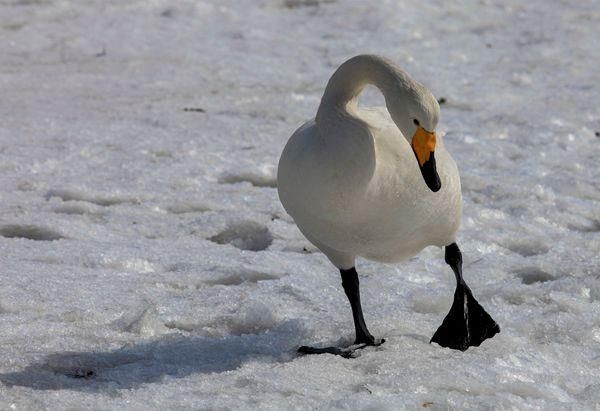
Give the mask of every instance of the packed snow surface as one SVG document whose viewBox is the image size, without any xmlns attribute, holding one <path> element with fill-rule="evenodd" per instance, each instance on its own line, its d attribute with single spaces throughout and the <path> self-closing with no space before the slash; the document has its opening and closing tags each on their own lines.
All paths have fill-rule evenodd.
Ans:
<svg viewBox="0 0 600 411">
<path fill-rule="evenodd" d="M 416 1 L 309 0 L 115 1 L 3 0 L 0 7 L 0 409 L 400 409 L 496 408 L 507 409 L 592 409 L 600 407 L 600 98 L 600 3 L 596 1 Z M 388 341 L 352 360 L 333 356 L 297 356 L 299 344 L 347 344 L 354 333 L 350 309 L 335 269 L 300 233 L 278 201 L 275 176 L 279 154 L 292 132 L 315 113 L 326 82 L 337 66 L 349 57 L 366 52 L 382 54 L 396 61 L 443 100 L 440 130 L 461 171 L 465 208 L 458 239 L 465 262 L 465 277 L 479 301 L 502 327 L 501 334 L 463 353 L 428 343 L 451 305 L 455 279 L 439 248 L 428 248 L 408 262 L 394 266 L 358 260 L 364 312 L 371 332 Z M 382 104 L 382 96 L 370 89 L 362 104 Z"/>
</svg>

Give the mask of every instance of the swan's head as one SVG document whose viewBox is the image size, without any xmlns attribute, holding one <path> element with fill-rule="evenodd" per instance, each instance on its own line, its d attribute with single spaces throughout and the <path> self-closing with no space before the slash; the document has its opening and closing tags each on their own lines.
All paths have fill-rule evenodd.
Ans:
<svg viewBox="0 0 600 411">
<path fill-rule="evenodd" d="M 437 172 L 435 160 L 436 132 L 440 111 L 438 102 L 429 90 L 417 82 L 411 82 L 408 87 L 403 83 L 402 90 L 397 93 L 397 97 L 388 105 L 388 109 L 394 121 L 402 133 L 411 145 L 424 180 L 433 193 L 439 191 L 441 187 L 441 182 Z"/>
</svg>

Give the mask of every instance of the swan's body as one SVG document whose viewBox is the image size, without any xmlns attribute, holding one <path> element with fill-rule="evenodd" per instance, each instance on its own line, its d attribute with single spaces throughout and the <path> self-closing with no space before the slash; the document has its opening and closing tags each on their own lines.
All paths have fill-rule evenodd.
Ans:
<svg viewBox="0 0 600 411">
<path fill-rule="evenodd" d="M 440 141 L 436 147 L 437 168 L 442 184 L 441 190 L 434 194 L 424 182 L 410 144 L 391 119 L 385 108 L 340 110 L 330 112 L 329 125 L 325 128 L 312 119 L 295 132 L 284 149 L 279 165 L 278 177 L 279 195 L 282 203 L 305 236 L 327 255 L 338 268 L 352 268 L 356 256 L 383 262 L 396 262 L 411 257 L 429 245 L 443 246 L 453 243 L 460 223 L 462 204 L 459 174 L 455 163 Z M 342 127 L 334 123 L 350 123 Z"/>
<path fill-rule="evenodd" d="M 452 310 L 434 337 L 441 345 L 462 349 L 475 345 L 499 331 L 498 327 L 473 298 L 462 277 L 462 258 L 454 239 L 460 223 L 462 208 L 460 180 L 456 165 L 435 132 L 439 116 L 439 106 L 435 98 L 424 86 L 412 79 L 393 62 L 376 56 L 363 55 L 352 58 L 340 66 L 329 81 L 315 119 L 308 121 L 293 134 L 282 153 L 278 170 L 278 190 L 281 202 L 308 240 L 321 250 L 341 272 L 344 288 L 352 306 L 356 331 L 356 343 L 374 345 L 381 344 L 368 331 L 362 315 L 355 262 L 357 256 L 383 262 L 395 262 L 411 257 L 430 244 L 446 248 L 446 260 L 457 276 L 457 290 Z M 360 92 L 368 83 L 378 87 L 386 99 L 386 108 L 360 109 L 357 103 Z M 318 349 L 302 346 L 301 351 L 312 353 L 331 352 L 343 355 L 348 352 L 336 348 Z M 463 329 L 454 336 L 456 327 Z"/>
</svg>

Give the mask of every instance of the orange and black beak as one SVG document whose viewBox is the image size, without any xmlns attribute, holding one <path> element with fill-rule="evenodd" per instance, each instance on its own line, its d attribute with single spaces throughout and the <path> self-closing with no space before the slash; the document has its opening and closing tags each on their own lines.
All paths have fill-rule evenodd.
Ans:
<svg viewBox="0 0 600 411">
<path fill-rule="evenodd" d="M 427 131 L 423 127 L 419 126 L 413 137 L 411 145 L 417 159 L 424 180 L 428 187 L 434 192 L 440 191 L 441 186 L 441 182 L 436 169 L 436 164 L 434 154 L 436 143 L 436 133 Z"/>
</svg>

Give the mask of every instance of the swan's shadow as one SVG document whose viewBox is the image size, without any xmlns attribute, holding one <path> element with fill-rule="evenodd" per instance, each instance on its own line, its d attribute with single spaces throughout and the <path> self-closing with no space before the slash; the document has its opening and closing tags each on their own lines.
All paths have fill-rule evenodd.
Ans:
<svg viewBox="0 0 600 411">
<path fill-rule="evenodd" d="M 288 321 L 273 329 L 260 334 L 249 334 L 219 338 L 174 336 L 127 346 L 112 351 L 102 352 L 69 352 L 50 354 L 37 363 L 32 364 L 20 371 L 0 375 L 0 382 L 10 386 L 22 386 L 40 390 L 55 390 L 66 389 L 91 392 L 135 388 L 142 384 L 156 382 L 165 377 L 180 378 L 199 373 L 218 373 L 236 369 L 249 360 L 258 360 L 265 363 L 291 361 L 295 356 L 295 351 L 301 338 L 305 337 L 305 331 L 296 321 Z"/>
</svg>

